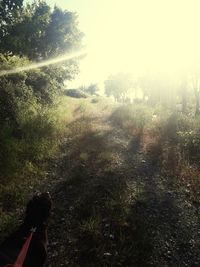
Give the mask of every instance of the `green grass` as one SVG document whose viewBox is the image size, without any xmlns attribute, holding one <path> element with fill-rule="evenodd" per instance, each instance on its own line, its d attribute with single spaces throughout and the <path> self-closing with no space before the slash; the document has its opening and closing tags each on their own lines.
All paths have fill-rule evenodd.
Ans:
<svg viewBox="0 0 200 267">
<path fill-rule="evenodd" d="M 21 138 L 12 137 L 12 131 L 9 127 L 1 130 L 1 140 L 0 144 L 1 148 L 1 170 L 2 170 L 0 178 L 0 210 L 1 214 L 0 225 L 0 241 L 8 233 L 12 230 L 14 226 L 18 224 L 19 217 L 22 211 L 20 208 L 24 206 L 28 196 L 32 194 L 35 190 L 47 176 L 47 171 L 49 167 L 49 163 L 50 159 L 54 159 L 59 152 L 59 145 L 62 138 L 66 133 L 66 127 L 73 119 L 73 113 L 79 103 L 67 97 L 63 97 L 53 108 L 35 108 L 30 112 L 22 110 L 18 117 L 20 123 L 20 127 L 23 134 Z"/>
</svg>

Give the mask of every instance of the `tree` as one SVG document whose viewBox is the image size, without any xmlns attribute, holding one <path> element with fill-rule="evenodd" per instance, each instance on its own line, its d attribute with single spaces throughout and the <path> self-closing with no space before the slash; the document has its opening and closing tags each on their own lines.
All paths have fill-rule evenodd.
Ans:
<svg viewBox="0 0 200 267">
<path fill-rule="evenodd" d="M 6 20 L 5 25 L 6 32 L 0 41 L 0 51 L 4 53 L 27 56 L 31 60 L 42 60 L 50 57 L 54 57 L 67 52 L 80 48 L 83 34 L 79 31 L 78 26 L 77 15 L 72 12 L 62 10 L 55 6 L 52 12 L 46 2 L 38 1 L 24 7 L 21 12 L 21 16 L 19 20 L 16 20 L 14 24 Z"/>
<path fill-rule="evenodd" d="M 94 95 L 99 91 L 99 87 L 98 84 L 91 84 L 87 87 L 82 87 L 82 89 L 83 91 L 92 95 Z"/>
<path fill-rule="evenodd" d="M 111 75 L 104 83 L 105 89 L 105 94 L 108 96 L 112 96 L 116 99 L 115 100 L 119 102 L 120 101 L 124 102 L 127 96 L 129 90 L 133 88 L 133 82 L 132 77 L 130 74 L 124 73 L 119 73 L 115 75 Z"/>
<path fill-rule="evenodd" d="M 2 41 L 2 38 L 6 36 L 11 28 L 17 21 L 20 17 L 21 12 L 23 4 L 23 0 L 0 0 L 0 38 Z"/>
<path fill-rule="evenodd" d="M 2 15 L 0 18 L 1 23 L 4 27 L 4 32 L 0 41 L 0 52 L 4 54 L 12 56 L 17 55 L 20 57 L 26 57 L 30 60 L 39 61 L 46 59 L 50 57 L 55 57 L 61 54 L 73 51 L 81 47 L 82 34 L 78 28 L 77 14 L 75 13 L 63 10 L 55 6 L 53 10 L 50 7 L 45 1 L 36 1 L 32 4 L 23 5 L 23 0 L 14 1 L 10 0 L 2 0 L 0 11 Z M 79 71 L 78 61 L 74 59 L 42 68 L 43 74 L 42 76 L 47 78 L 47 80 L 51 80 L 53 84 L 52 88 L 61 88 L 66 80 L 72 80 Z M 8 12 L 8 14 L 4 12 L 4 7 Z M 38 73 L 35 72 L 35 80 Z M 38 81 L 43 79 L 40 77 Z"/>
<path fill-rule="evenodd" d="M 60 133 L 60 117 L 58 113 L 59 96 L 62 92 L 64 81 L 73 79 L 78 72 L 78 60 L 71 60 L 13 74 L 6 74 L 5 70 L 10 70 L 31 65 L 34 61 L 38 62 L 51 58 L 59 56 L 77 49 L 81 46 L 82 33 L 78 30 L 77 15 L 74 13 L 62 10 L 55 6 L 53 10 L 45 2 L 39 0 L 31 4 L 27 4 L 23 5 L 23 0 L 0 0 L 0 106 L 0 182 L 4 181 L 7 185 L 11 179 L 16 178 L 16 184 L 20 183 L 18 177 L 26 177 L 34 178 L 33 171 L 40 161 L 45 159 L 54 153 Z"/>
<path fill-rule="evenodd" d="M 81 41 L 82 35 L 78 28 L 77 17 L 75 13 L 64 11 L 55 6 L 52 11 L 45 1 L 37 1 L 32 4 L 23 5 L 23 0 L 0 0 L 0 24 L 1 24 L 0 55 L 1 70 L 10 69 L 31 64 L 30 60 L 39 61 L 51 56 L 56 56 L 62 53 L 68 52 L 81 46 Z M 78 64 L 76 60 L 70 60 L 65 63 L 61 63 L 17 74 L 0 76 L 0 126 L 9 124 L 15 130 L 19 128 L 19 120 L 18 116 L 21 105 L 26 102 L 30 106 L 41 107 L 53 105 L 57 95 L 61 90 L 65 80 L 72 80 L 78 71 Z"/>
<path fill-rule="evenodd" d="M 151 105 L 160 104 L 164 104 L 162 105 L 173 107 L 175 98 L 174 97 L 174 93 L 176 90 L 176 82 L 168 75 L 164 73 L 149 73 L 139 77 L 138 82 L 139 86 L 143 93 L 143 100 L 148 99 L 148 103 Z"/>
</svg>

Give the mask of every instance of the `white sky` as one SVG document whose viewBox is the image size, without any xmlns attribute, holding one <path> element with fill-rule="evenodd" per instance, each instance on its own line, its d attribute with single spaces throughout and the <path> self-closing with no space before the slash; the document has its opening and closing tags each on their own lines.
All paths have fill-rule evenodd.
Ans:
<svg viewBox="0 0 200 267">
<path fill-rule="evenodd" d="M 200 0 L 61 0 L 57 1 L 48 0 L 47 2 L 52 4 L 55 3 L 62 8 L 77 12 L 79 16 L 80 28 L 85 34 L 85 41 L 87 45 L 88 56 L 81 62 L 81 73 L 71 85 L 76 86 L 93 82 L 99 82 L 104 80 L 109 74 L 113 74 L 117 72 L 131 72 L 136 75 L 149 70 L 157 71 L 176 72 L 182 69 L 189 68 L 200 62 Z"/>
</svg>

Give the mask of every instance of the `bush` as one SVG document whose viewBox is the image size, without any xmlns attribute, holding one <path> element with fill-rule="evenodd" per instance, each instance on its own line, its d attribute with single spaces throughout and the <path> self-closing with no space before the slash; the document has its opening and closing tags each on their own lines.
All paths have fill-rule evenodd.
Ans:
<svg viewBox="0 0 200 267">
<path fill-rule="evenodd" d="M 54 156 L 57 151 L 60 138 L 64 131 L 66 121 L 65 116 L 71 116 L 65 111 L 69 108 L 64 103 L 60 103 L 59 90 L 56 92 L 56 80 L 41 70 L 32 71 L 0 76 L 0 167 L 1 171 L 0 176 L 0 206 L 1 218 L 3 218 L 0 222 L 0 232 L 4 231 L 5 225 L 9 224 L 18 207 L 20 207 L 28 193 L 33 190 L 34 186 L 43 178 L 46 176 L 46 167 L 49 159 Z M 8 69 L 22 66 L 28 63 L 27 59 L 14 56 L 12 57 L 0 55 L 1 69 Z"/>
<path fill-rule="evenodd" d="M 68 96 L 76 98 L 87 98 L 87 95 L 85 93 L 78 89 L 67 89 L 69 90 L 65 90 L 65 95 Z"/>
<path fill-rule="evenodd" d="M 195 130 L 187 131 L 183 132 L 183 131 L 178 132 L 179 142 L 179 143 L 182 153 L 183 158 L 191 163 L 195 163 L 200 164 L 199 149 L 200 151 L 200 129 L 193 129 Z"/>
</svg>

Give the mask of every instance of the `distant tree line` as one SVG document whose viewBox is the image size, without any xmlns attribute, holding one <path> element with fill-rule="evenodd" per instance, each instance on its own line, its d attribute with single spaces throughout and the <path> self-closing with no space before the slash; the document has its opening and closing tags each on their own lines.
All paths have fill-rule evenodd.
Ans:
<svg viewBox="0 0 200 267">
<path fill-rule="evenodd" d="M 200 72 L 196 71 L 189 74 L 187 73 L 175 76 L 176 78 L 170 76 L 170 75 L 158 73 L 159 74 L 146 74 L 134 79 L 132 75 L 127 73 L 120 73 L 113 75 L 109 76 L 107 80 L 106 79 L 104 83 L 105 89 L 105 93 L 108 97 L 111 96 L 118 102 L 144 102 L 150 105 L 161 104 L 174 110 L 178 104 L 181 105 L 181 110 L 184 114 L 193 108 L 195 115 L 200 115 Z"/>
</svg>

